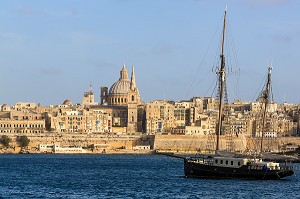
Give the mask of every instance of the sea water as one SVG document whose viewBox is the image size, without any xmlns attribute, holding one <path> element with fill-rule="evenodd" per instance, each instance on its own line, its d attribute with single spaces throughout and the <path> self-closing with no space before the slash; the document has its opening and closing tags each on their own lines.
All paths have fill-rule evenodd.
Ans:
<svg viewBox="0 0 300 199">
<path fill-rule="evenodd" d="M 35 155 L 27 154 L 25 155 L 0 155 L 0 198 L 113 198 L 291 198 L 295 199 L 300 197 L 300 173 L 282 180 L 273 180 L 269 181 L 257 180 L 248 180 L 228 179 L 224 180 L 208 179 L 200 179 L 184 178 L 183 164 L 183 160 L 164 156 L 154 155 L 53 155 L 55 154 Z"/>
</svg>

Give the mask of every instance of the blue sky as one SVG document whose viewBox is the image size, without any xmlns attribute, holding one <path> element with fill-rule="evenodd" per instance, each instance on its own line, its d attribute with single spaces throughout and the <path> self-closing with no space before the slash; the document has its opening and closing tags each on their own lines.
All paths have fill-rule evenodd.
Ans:
<svg viewBox="0 0 300 199">
<path fill-rule="evenodd" d="M 228 85 L 229 101 L 239 97 L 242 101 L 252 101 L 256 99 L 267 70 L 267 63 L 273 63 L 273 93 L 275 101 L 281 103 L 284 99 L 291 103 L 300 103 L 299 81 L 300 33 L 300 1 L 292 0 L 168 0 L 49 0 L 42 1 L 15 0 L 6 1 L 0 0 L 0 64 L 1 68 L 0 91 L 0 104 L 6 103 L 12 105 L 18 102 L 35 102 L 43 105 L 60 104 L 66 99 L 70 99 L 73 103 L 80 103 L 84 91 L 88 90 L 91 81 L 98 102 L 100 86 L 110 87 L 119 77 L 119 72 L 125 62 L 130 73 L 131 65 L 135 65 L 136 81 L 142 99 L 146 102 L 157 99 L 182 100 L 197 96 L 212 95 L 214 75 L 211 71 L 214 64 L 215 56 L 220 50 L 213 42 L 218 36 L 225 6 L 228 3 L 228 18 L 231 38 L 237 60 L 232 66 L 235 71 L 240 70 L 229 75 Z M 238 82 L 238 86 L 233 82 Z"/>
</svg>

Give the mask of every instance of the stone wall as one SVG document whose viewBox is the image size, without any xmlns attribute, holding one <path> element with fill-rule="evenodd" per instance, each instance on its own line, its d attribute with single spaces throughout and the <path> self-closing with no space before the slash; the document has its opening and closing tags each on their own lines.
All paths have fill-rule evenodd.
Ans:
<svg viewBox="0 0 300 199">
<path fill-rule="evenodd" d="M 63 134 L 51 133 L 43 133 L 45 134 L 22 134 L 25 135 L 30 139 L 29 148 L 33 149 L 38 147 L 39 144 L 57 144 L 63 147 L 67 147 L 71 146 L 78 147 L 87 147 L 91 145 L 96 145 L 100 147 L 105 148 L 108 150 L 124 149 L 131 150 L 136 146 L 150 146 L 152 150 L 173 151 L 181 151 L 179 152 L 191 151 L 204 150 L 208 148 L 208 136 L 177 135 L 112 135 L 90 134 L 67 133 Z M 300 146 L 300 137 L 284 137 L 280 138 L 265 138 L 263 143 L 265 150 L 275 150 L 280 151 L 285 144 L 291 144 Z M 236 151 L 243 151 L 246 149 L 260 150 L 260 138 L 246 138 L 242 136 L 237 137 L 233 135 L 232 140 L 232 149 Z M 228 149 L 228 140 L 225 136 L 221 136 L 220 145 L 220 149 L 224 150 Z M 12 140 L 10 146 L 18 149 L 18 145 L 15 141 L 17 136 L 20 136 L 20 134 L 7 134 Z M 211 146 L 215 146 L 215 139 L 213 137 Z"/>
<path fill-rule="evenodd" d="M 154 149 L 159 150 L 175 150 L 184 151 L 184 150 L 188 151 L 203 150 L 209 148 L 208 145 L 208 136 L 204 136 L 180 135 L 155 135 Z M 232 147 L 236 150 L 242 150 L 246 148 L 246 139 L 243 137 L 232 137 Z M 227 149 L 226 138 L 225 136 L 221 136 L 220 139 L 220 148 L 221 150 L 225 150 Z M 212 138 L 214 139 L 211 139 L 211 144 L 214 148 L 215 149 L 216 142 L 216 138 Z"/>
<path fill-rule="evenodd" d="M 202 150 L 207 149 L 208 141 L 208 136 L 198 136 L 176 135 L 155 135 L 154 148 L 155 150 L 178 151 L 191 151 Z M 265 138 L 263 142 L 263 149 L 273 151 L 281 151 L 283 146 L 289 143 L 300 146 L 300 137 L 284 137 L 280 138 Z M 237 151 L 243 151 L 247 149 L 260 150 L 260 146 L 261 138 L 248 138 L 241 136 L 238 137 L 234 136 L 232 138 L 232 150 Z M 224 136 L 220 136 L 220 150 L 224 150 L 228 149 L 228 139 Z M 215 137 L 212 144 L 215 146 Z"/>
</svg>

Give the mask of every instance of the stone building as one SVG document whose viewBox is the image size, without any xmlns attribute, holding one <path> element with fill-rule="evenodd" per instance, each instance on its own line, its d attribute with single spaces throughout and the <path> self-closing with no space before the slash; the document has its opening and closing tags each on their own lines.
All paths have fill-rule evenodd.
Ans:
<svg viewBox="0 0 300 199">
<path fill-rule="evenodd" d="M 11 110 L 7 104 L 5 104 L 1 107 L 0 118 L 0 133 L 18 133 L 16 134 L 23 133 L 44 133 L 46 128 L 45 125 L 45 117 L 43 113 L 38 113 L 28 110 L 24 109 L 24 107 L 19 107 L 15 108 L 18 110 Z"/>
<path fill-rule="evenodd" d="M 175 120 L 174 113 L 175 103 L 172 101 L 160 100 L 156 100 L 146 104 L 145 113 L 146 111 L 146 118 L 145 116 L 146 122 L 146 131 L 147 133 L 151 133 L 153 134 L 158 132 L 160 133 L 164 132 L 168 132 L 169 130 L 170 129 L 176 126 L 174 122 Z"/>
<path fill-rule="evenodd" d="M 203 135 L 211 133 L 215 128 L 215 123 L 217 115 L 215 111 L 217 101 L 213 98 L 207 97 L 198 98 L 200 97 L 195 97 L 187 101 L 180 101 L 178 102 L 162 100 L 157 100 L 150 102 L 146 104 L 146 132 L 151 133 L 174 134 Z"/>
<path fill-rule="evenodd" d="M 100 102 L 101 106 L 108 106 L 114 109 L 124 109 L 121 112 L 127 111 L 127 115 L 119 114 L 121 120 L 127 120 L 125 125 L 122 121 L 120 124 L 121 126 L 125 126 L 127 132 L 139 132 L 143 131 L 143 121 L 144 117 L 143 104 L 140 100 L 140 96 L 139 91 L 136 85 L 136 81 L 134 69 L 134 66 L 132 66 L 131 78 L 129 81 L 128 75 L 128 71 L 124 63 L 122 70 L 120 72 L 120 76 L 119 80 L 114 83 L 108 91 L 108 87 L 101 87 L 100 92 Z"/>
<path fill-rule="evenodd" d="M 95 102 L 93 88 L 92 90 L 92 86 L 90 83 L 90 90 L 86 92 L 85 91 L 82 99 L 82 105 L 85 106 L 95 105 L 99 104 Z"/>
<path fill-rule="evenodd" d="M 52 113 L 48 113 L 48 122 L 50 126 L 51 131 L 58 132 L 65 132 L 92 133 L 92 132 L 96 133 L 100 132 L 103 133 L 107 133 L 112 132 L 112 119 L 111 114 L 106 112 L 104 109 L 100 109 L 96 108 L 94 109 L 90 108 L 86 108 L 82 106 L 73 106 L 69 107 L 62 107 L 58 109 L 58 111 Z"/>
</svg>

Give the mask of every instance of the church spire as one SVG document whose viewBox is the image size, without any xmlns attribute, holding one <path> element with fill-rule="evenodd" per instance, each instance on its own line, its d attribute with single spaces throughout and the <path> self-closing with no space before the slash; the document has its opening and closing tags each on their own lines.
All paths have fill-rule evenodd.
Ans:
<svg viewBox="0 0 300 199">
<path fill-rule="evenodd" d="M 135 76 L 134 69 L 134 64 L 132 67 L 131 81 L 130 84 L 130 88 L 131 90 L 135 90 L 136 88 Z"/>
</svg>

